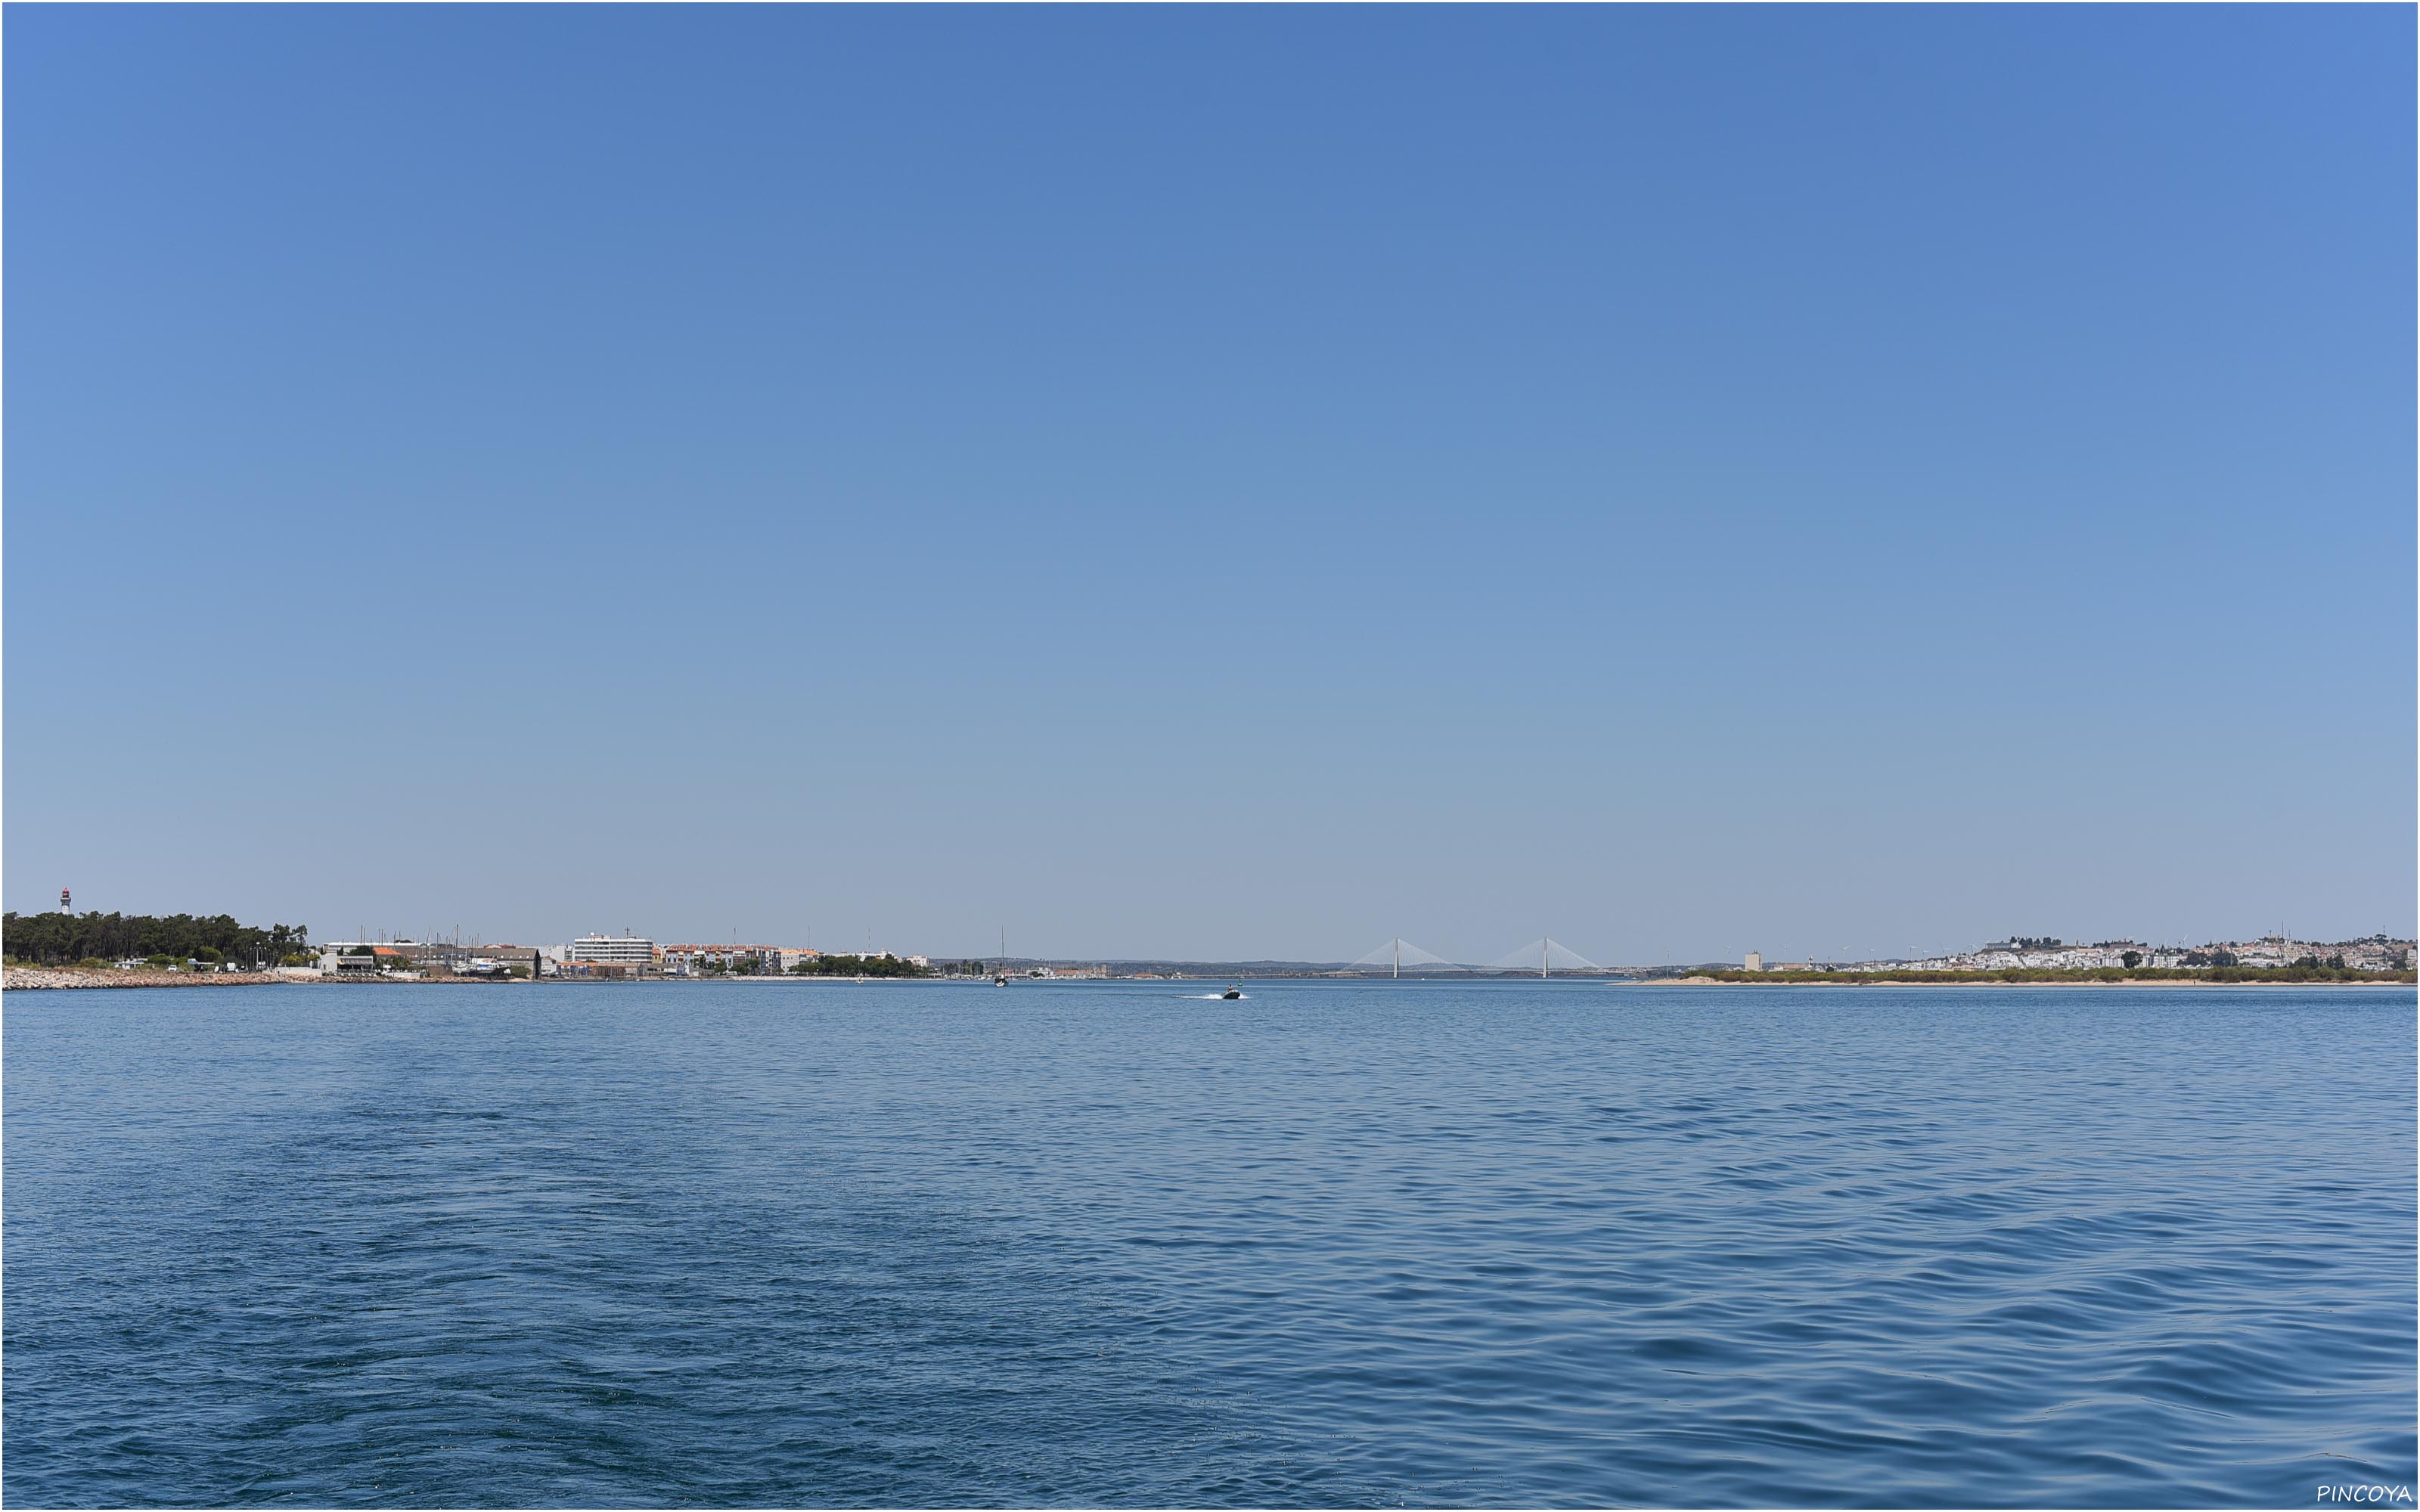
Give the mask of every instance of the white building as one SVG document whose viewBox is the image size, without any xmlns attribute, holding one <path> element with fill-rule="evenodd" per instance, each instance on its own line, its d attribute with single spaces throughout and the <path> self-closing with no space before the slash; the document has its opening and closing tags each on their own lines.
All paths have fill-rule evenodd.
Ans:
<svg viewBox="0 0 2420 1512">
<path fill-rule="evenodd" d="M 1749 951 L 1745 955 L 1744 971 L 1751 973 L 1761 972 L 1763 968 L 1763 959 L 1760 951 Z"/>
<path fill-rule="evenodd" d="M 566 947 L 566 960 L 619 964 L 633 967 L 646 967 L 654 964 L 656 954 L 654 942 L 648 938 L 630 936 L 607 936 L 591 933 L 581 937 Z"/>
<path fill-rule="evenodd" d="M 661 964 L 668 975 L 691 976 L 707 974 L 708 964 L 720 970 L 785 971 L 799 960 L 812 954 L 766 944 L 736 943 L 668 943 L 657 951 Z"/>
</svg>

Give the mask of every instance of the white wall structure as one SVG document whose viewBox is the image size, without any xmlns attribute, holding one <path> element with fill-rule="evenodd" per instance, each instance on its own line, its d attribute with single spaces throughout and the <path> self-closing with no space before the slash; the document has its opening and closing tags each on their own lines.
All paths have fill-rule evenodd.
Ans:
<svg viewBox="0 0 2420 1512">
<path fill-rule="evenodd" d="M 655 959 L 655 945 L 651 939 L 628 935 L 616 936 L 587 934 L 566 946 L 565 959 L 638 966 L 652 965 Z"/>
</svg>

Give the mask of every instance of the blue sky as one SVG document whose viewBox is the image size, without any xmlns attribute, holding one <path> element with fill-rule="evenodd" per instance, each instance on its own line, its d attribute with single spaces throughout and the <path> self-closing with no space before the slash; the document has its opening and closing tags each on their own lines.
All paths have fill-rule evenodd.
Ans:
<svg viewBox="0 0 2420 1512">
<path fill-rule="evenodd" d="M 2410 8 L 14 8 L 6 19 L 6 903 L 31 911 L 71 885 L 82 906 L 552 941 L 591 928 L 848 947 L 1083 954 L 1351 957 L 1392 934 L 1483 961 L 1545 931 L 1602 961 L 1942 949 L 2008 932 L 2141 937 L 2410 929 L 2414 904 L 2413 17 Z"/>
</svg>

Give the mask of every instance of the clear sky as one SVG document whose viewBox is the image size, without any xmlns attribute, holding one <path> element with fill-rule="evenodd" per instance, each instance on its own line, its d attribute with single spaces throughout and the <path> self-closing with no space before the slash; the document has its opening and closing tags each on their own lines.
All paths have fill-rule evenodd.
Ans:
<svg viewBox="0 0 2420 1512">
<path fill-rule="evenodd" d="M 2414 12 L 2409 8 L 12 8 L 6 16 L 6 903 L 80 906 L 551 943 L 590 929 L 854 948 L 1065 954 L 1352 957 L 1394 935 L 1482 961 L 1545 932 L 1603 962 L 1946 949 L 2011 932 L 2097 937 L 2409 931 L 2414 901 Z"/>
</svg>

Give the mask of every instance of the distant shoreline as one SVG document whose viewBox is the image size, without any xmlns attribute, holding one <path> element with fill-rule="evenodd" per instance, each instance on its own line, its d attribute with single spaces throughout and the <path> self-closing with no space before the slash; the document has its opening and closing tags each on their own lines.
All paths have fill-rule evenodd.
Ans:
<svg viewBox="0 0 2420 1512">
<path fill-rule="evenodd" d="M 2062 980 L 2014 980 L 1957 979 L 1931 981 L 1879 977 L 1869 980 L 1725 977 L 1657 978 L 1639 983 L 1648 986 L 1731 986 L 1772 987 L 1958 989 L 1989 988 L 2330 988 L 2372 989 L 2386 987 L 2411 988 L 2416 984 L 2411 975 L 2381 974 L 2372 980 L 2309 979 L 2204 980 L 2179 978 L 2124 978 L 2111 980 L 2090 975 Z"/>
<path fill-rule="evenodd" d="M 613 978 L 595 977 L 482 977 L 426 975 L 406 978 L 376 975 L 327 976 L 302 972 L 175 972 L 157 970 L 89 970 L 72 967 L 0 967 L 0 989 L 18 991 L 178 989 L 259 985 L 345 985 L 482 987 L 526 985 L 628 985 L 643 982 L 762 982 L 907 983 L 979 982 L 986 979 L 946 976 L 897 977 L 779 974 L 684 977 Z M 1101 979 L 1055 979 L 1063 981 Z"/>
<path fill-rule="evenodd" d="M 263 985 L 375 984 L 384 986 L 628 985 L 646 981 L 775 983 L 782 982 L 881 983 L 986 985 L 985 979 L 945 975 L 910 978 L 774 975 L 700 978 L 486 978 L 430 976 L 404 980 L 376 977 L 346 978 L 269 972 L 91 971 L 71 967 L 12 966 L 0 971 L 0 987 L 9 991 L 175 989 Z M 1606 985 L 1943 989 L 2004 988 L 2412 988 L 2415 975 L 2408 972 L 2366 979 L 2286 979 L 2104 978 L 2094 974 L 2063 979 L 2001 980 L 1991 976 L 1926 980 L 1897 977 L 1796 977 L 1781 974 L 1670 977 L 1648 979 L 1568 977 L 1563 981 L 1596 980 Z M 1063 985 L 1074 982 L 1195 985 L 1210 978 L 1016 978 L 1011 986 Z M 1244 980 L 1334 984 L 1334 978 L 1245 978 Z M 1376 985 L 1387 979 L 1348 979 L 1348 984 Z M 1421 978 L 1423 983 L 1455 979 Z"/>
</svg>

